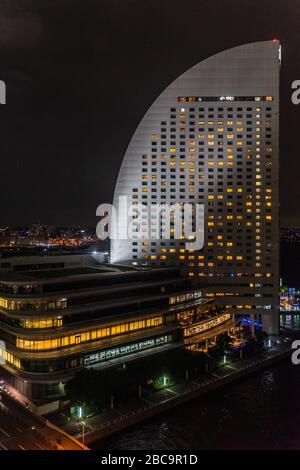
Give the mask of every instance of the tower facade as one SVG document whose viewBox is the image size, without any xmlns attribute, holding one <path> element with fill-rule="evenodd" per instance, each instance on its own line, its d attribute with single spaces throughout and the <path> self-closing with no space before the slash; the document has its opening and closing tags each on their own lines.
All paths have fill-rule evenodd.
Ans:
<svg viewBox="0 0 300 470">
<path fill-rule="evenodd" d="M 279 91 L 280 45 L 277 40 L 242 45 L 217 54 L 192 67 L 167 87 L 149 109 L 140 123 L 129 145 L 121 166 L 114 194 L 114 204 L 119 216 L 117 230 L 129 223 L 133 224 L 132 238 L 111 240 L 111 262 L 116 263 L 126 262 L 155 266 L 178 265 L 203 288 L 206 297 L 214 297 L 217 303 L 231 306 L 234 313 L 262 319 L 265 329 L 271 334 L 279 333 L 279 145 Z M 204 204 L 204 245 L 202 249 L 187 251 L 184 240 L 175 238 L 172 233 L 168 239 L 154 238 L 144 239 L 134 235 L 135 207 L 174 203 Z M 120 196 L 126 196 L 133 208 L 130 213 L 119 208 Z M 163 217 L 160 222 L 163 227 Z"/>
</svg>

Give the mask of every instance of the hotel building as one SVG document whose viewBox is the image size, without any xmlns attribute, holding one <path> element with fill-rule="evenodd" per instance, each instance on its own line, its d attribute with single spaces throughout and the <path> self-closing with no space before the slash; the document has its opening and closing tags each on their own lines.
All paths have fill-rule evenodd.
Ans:
<svg viewBox="0 0 300 470">
<path fill-rule="evenodd" d="M 275 40 L 243 45 L 217 54 L 192 67 L 168 86 L 147 111 L 137 128 L 123 159 L 114 194 L 114 206 L 118 209 L 120 196 L 126 196 L 133 207 L 132 215 L 122 212 L 117 231 L 130 222 L 134 225 L 136 216 L 134 208 L 139 205 L 187 203 L 204 205 L 205 224 L 204 231 L 204 247 L 200 250 L 186 251 L 184 239 L 140 238 L 135 233 L 131 239 L 111 240 L 111 263 L 129 262 L 135 265 L 160 266 L 179 266 L 198 285 L 203 289 L 207 298 L 214 297 L 217 304 L 231 306 L 234 314 L 249 315 L 263 322 L 264 329 L 271 334 L 279 334 L 279 96 L 280 44 Z M 140 229 L 136 223 L 136 233 Z"/>
</svg>

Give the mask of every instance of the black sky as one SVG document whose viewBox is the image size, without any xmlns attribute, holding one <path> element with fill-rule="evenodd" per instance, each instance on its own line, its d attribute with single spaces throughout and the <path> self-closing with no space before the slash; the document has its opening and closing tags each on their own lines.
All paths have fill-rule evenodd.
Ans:
<svg viewBox="0 0 300 470">
<path fill-rule="evenodd" d="M 5 80 L 7 87 L 7 105 L 0 106 L 0 156 L 1 160 L 0 197 L 0 224 L 21 225 L 38 222 L 60 225 L 94 225 L 96 207 L 103 202 L 111 202 L 115 182 L 120 164 L 129 141 L 140 119 L 156 97 L 172 80 L 199 61 L 219 51 L 248 42 L 280 38 L 283 51 L 283 62 L 281 76 L 281 213 L 282 225 L 300 225 L 299 139 L 300 131 L 300 107 L 291 103 L 291 82 L 300 78 L 300 0 L 42 0 L 0 0 L 0 79 Z"/>
</svg>

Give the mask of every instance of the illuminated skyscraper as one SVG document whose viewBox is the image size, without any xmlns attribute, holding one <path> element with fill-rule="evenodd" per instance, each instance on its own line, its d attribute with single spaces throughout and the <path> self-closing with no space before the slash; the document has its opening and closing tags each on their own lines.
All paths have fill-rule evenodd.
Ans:
<svg viewBox="0 0 300 470">
<path fill-rule="evenodd" d="M 205 208 L 204 248 L 198 251 L 186 252 L 184 240 L 168 239 L 139 240 L 138 237 L 126 240 L 111 240 L 111 261 L 150 265 L 179 265 L 198 283 L 203 286 L 206 297 L 214 297 L 221 305 L 231 305 L 234 313 L 251 315 L 258 319 L 262 316 L 264 327 L 269 333 L 277 334 L 279 327 L 278 301 L 279 279 L 279 195 L 278 190 L 279 138 L 279 91 L 280 43 L 276 40 L 243 45 L 217 54 L 192 67 L 167 87 L 149 109 L 140 123 L 129 145 L 122 164 L 115 190 L 114 205 L 118 208 L 119 196 L 126 196 L 133 205 L 146 204 L 202 203 Z M 135 216 L 122 212 L 121 226 L 133 220 Z"/>
</svg>

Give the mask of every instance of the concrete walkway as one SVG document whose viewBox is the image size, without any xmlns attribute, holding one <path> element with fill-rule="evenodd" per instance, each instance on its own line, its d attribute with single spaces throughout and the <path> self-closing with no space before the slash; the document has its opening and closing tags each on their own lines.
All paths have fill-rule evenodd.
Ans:
<svg viewBox="0 0 300 470">
<path fill-rule="evenodd" d="M 84 420 L 85 421 L 84 434 L 85 443 L 88 444 L 141 421 L 207 392 L 216 389 L 225 384 L 235 380 L 250 373 L 268 366 L 275 362 L 288 356 L 291 352 L 290 344 L 282 341 L 279 343 L 273 342 L 272 346 L 254 358 L 238 360 L 230 363 L 225 364 L 217 368 L 213 371 L 200 376 L 192 381 L 178 382 L 172 386 L 155 392 L 150 393 L 140 399 L 136 398 L 125 405 L 119 406 L 113 409 L 106 410 L 100 414 Z M 56 422 L 69 434 L 71 434 L 79 440 L 83 439 L 83 429 L 81 425 L 61 414 L 60 416 L 56 416 Z"/>
</svg>

